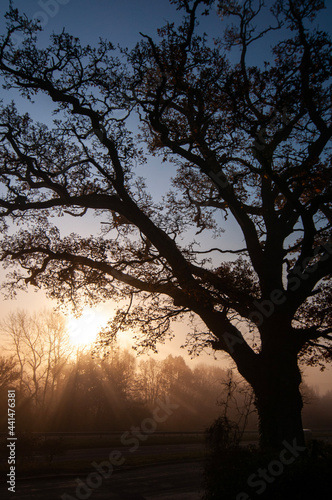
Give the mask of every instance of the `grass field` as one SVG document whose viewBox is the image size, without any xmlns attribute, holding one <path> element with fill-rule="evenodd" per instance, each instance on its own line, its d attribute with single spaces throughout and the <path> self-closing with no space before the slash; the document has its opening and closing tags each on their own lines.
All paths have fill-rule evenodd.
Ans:
<svg viewBox="0 0 332 500">
<path fill-rule="evenodd" d="M 43 474 L 74 474 L 91 470 L 91 457 L 83 458 L 77 455 L 71 459 L 69 450 L 81 450 L 84 456 L 84 450 L 95 449 L 122 450 L 121 437 L 122 433 L 92 434 L 83 434 L 54 434 L 50 435 L 36 434 L 25 434 L 17 437 L 17 469 L 21 476 Z M 141 441 L 140 446 L 144 447 L 144 453 L 137 452 L 126 455 L 123 467 L 129 467 L 165 463 L 173 463 L 191 460 L 202 460 L 206 457 L 205 442 L 205 435 L 201 432 L 195 433 L 157 433 L 150 435 L 146 441 Z M 1 472 L 9 471 L 6 456 L 6 436 L 1 436 L 0 441 L 2 453 L 0 467 Z M 327 430 L 313 432 L 314 439 L 332 442 L 332 430 Z M 258 442 L 258 432 L 246 432 L 243 437 L 243 444 Z M 203 445 L 191 450 L 173 450 L 165 447 L 172 445 L 189 445 L 192 444 Z M 162 450 L 153 453 L 149 453 L 149 446 L 160 446 Z M 65 460 L 61 457 L 67 456 Z"/>
</svg>

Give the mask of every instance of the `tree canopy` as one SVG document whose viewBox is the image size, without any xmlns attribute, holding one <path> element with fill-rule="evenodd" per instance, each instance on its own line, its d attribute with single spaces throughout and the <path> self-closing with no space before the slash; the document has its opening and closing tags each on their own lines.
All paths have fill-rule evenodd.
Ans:
<svg viewBox="0 0 332 500">
<path fill-rule="evenodd" d="M 300 352 L 310 364 L 331 359 L 331 195 L 331 44 L 328 35 L 311 24 L 325 4 L 318 0 L 279 0 L 266 4 L 261 0 L 213 2 L 209 0 L 171 0 L 184 15 L 181 25 L 169 22 L 159 30 L 157 41 L 145 33 L 133 51 L 117 51 L 112 43 L 102 40 L 97 47 L 82 47 L 79 40 L 64 32 L 52 36 L 51 45 L 45 49 L 37 45 L 38 26 L 12 8 L 8 14 L 8 33 L 1 38 L 0 69 L 7 89 L 15 89 L 28 99 L 36 99 L 43 92 L 55 103 L 57 116 L 52 129 L 19 112 L 13 104 L 1 108 L 1 218 L 4 231 L 11 220 L 21 226 L 17 233 L 3 238 L 1 260 L 7 265 L 18 265 L 6 285 L 11 291 L 31 285 L 45 288 L 51 297 L 78 302 L 83 296 L 92 301 L 129 298 L 130 309 L 120 308 L 108 331 L 108 339 L 120 328 L 138 327 L 142 331 L 141 346 L 153 348 L 168 335 L 172 319 L 188 316 L 193 321 L 187 344 L 194 350 L 208 346 L 227 352 L 255 390 L 263 434 L 281 419 L 285 424 L 274 442 L 298 434 L 299 421 L 290 425 L 291 414 L 298 414 L 302 405 L 298 389 L 300 377 L 296 361 Z M 167 169 L 172 161 L 178 169 L 164 203 L 156 202 L 140 176 L 140 162 L 149 161 L 149 154 L 160 155 Z M 56 222 L 59 216 L 83 217 L 89 209 L 104 217 L 104 234 L 82 237 L 77 233 L 63 238 Z M 203 251 L 196 242 L 197 234 L 218 235 L 223 228 L 222 218 L 232 217 L 242 234 L 243 248 L 230 249 L 220 237 L 217 246 Z M 199 16 L 210 15 L 215 5 L 221 20 L 220 38 L 212 40 L 199 31 Z M 248 62 L 256 45 L 272 35 L 275 43 L 268 61 Z M 132 114 L 138 117 L 141 129 L 139 139 L 128 128 Z M 15 32 L 24 33 L 24 42 L 18 47 L 11 41 Z"/>
</svg>

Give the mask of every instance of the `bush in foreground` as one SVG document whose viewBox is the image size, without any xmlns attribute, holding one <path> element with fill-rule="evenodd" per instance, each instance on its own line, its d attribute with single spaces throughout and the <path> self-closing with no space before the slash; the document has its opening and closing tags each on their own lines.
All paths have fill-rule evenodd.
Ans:
<svg viewBox="0 0 332 500">
<path fill-rule="evenodd" d="M 326 493 L 330 488 L 330 473 L 332 466 L 332 446 L 324 442 L 314 440 L 305 448 L 288 443 L 280 453 L 264 451 L 252 446 L 240 446 L 235 424 L 231 423 L 224 419 L 219 419 L 207 430 L 207 443 L 210 450 L 206 460 L 204 478 L 205 493 L 202 500 L 247 500 L 251 499 L 270 500 L 290 499 L 295 500 L 312 500 L 312 498 L 325 498 Z"/>
</svg>

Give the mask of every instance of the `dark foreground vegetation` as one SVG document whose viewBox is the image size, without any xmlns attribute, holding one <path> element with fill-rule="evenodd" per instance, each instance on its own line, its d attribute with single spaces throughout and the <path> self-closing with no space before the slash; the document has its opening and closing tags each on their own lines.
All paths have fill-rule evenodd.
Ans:
<svg viewBox="0 0 332 500">
<path fill-rule="evenodd" d="M 297 444 L 284 442 L 284 448 L 279 451 L 262 450 L 255 446 L 241 446 L 237 438 L 237 430 L 235 425 L 224 419 L 219 419 L 207 430 L 207 438 L 210 448 L 205 465 L 205 494 L 202 500 L 247 500 L 251 499 L 272 500 L 288 499 L 297 500 L 311 500 L 315 498 L 325 498 L 330 486 L 330 474 L 332 463 L 332 446 L 325 441 L 312 440 L 304 447 Z"/>
</svg>

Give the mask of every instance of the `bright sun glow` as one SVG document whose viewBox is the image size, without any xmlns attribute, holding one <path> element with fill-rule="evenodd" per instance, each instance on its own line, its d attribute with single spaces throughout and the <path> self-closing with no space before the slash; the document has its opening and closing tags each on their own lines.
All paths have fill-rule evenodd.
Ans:
<svg viewBox="0 0 332 500">
<path fill-rule="evenodd" d="M 97 335 L 101 328 L 105 325 L 106 321 L 104 317 L 95 311 L 91 309 L 84 309 L 82 315 L 78 318 L 73 318 L 69 320 L 68 327 L 69 337 L 71 345 L 80 346 L 85 346 L 93 343 L 96 339 Z"/>
</svg>

